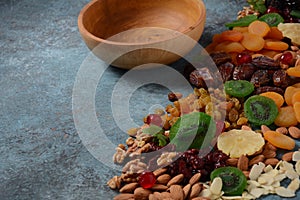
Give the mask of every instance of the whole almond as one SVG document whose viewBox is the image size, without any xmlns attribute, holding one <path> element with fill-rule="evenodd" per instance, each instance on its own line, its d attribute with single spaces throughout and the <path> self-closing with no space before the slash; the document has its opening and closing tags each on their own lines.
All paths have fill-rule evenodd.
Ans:
<svg viewBox="0 0 300 200">
<path fill-rule="evenodd" d="M 283 161 L 287 161 L 288 162 L 292 161 L 292 157 L 294 152 L 289 152 L 284 154 L 283 153 L 282 159 Z"/>
<path fill-rule="evenodd" d="M 263 154 L 266 159 L 271 158 L 275 158 L 276 156 L 276 151 L 269 149 L 264 149 L 263 153 L 262 151 L 262 156 Z"/>
<path fill-rule="evenodd" d="M 157 179 L 157 183 L 166 185 L 169 181 L 171 178 L 172 177 L 168 174 L 162 174 L 164 175 L 160 175 Z"/>
<path fill-rule="evenodd" d="M 250 156 L 254 156 L 259 155 L 263 152 L 263 148 L 261 148 L 253 154 Z"/>
<path fill-rule="evenodd" d="M 236 167 L 238 162 L 238 159 L 236 158 L 230 158 L 226 160 L 226 164 L 230 166 Z"/>
<path fill-rule="evenodd" d="M 156 170 L 152 173 L 156 176 L 157 177 L 163 174 L 167 171 L 167 168 L 161 168 Z"/>
<path fill-rule="evenodd" d="M 266 165 L 276 166 L 278 163 L 280 161 L 276 158 L 270 158 L 266 159 L 264 163 L 266 164 L 264 165 Z"/>
<path fill-rule="evenodd" d="M 164 192 L 160 193 L 161 195 L 161 197 L 162 199 L 171 198 L 171 194 L 168 192 Z"/>
<path fill-rule="evenodd" d="M 191 199 L 193 200 L 212 200 L 210 198 L 206 197 L 197 197 L 195 198 Z"/>
<path fill-rule="evenodd" d="M 189 183 L 191 185 L 193 185 L 198 182 L 201 177 L 201 173 L 197 173 L 195 174 L 190 178 Z"/>
<path fill-rule="evenodd" d="M 125 185 L 118 191 L 121 193 L 130 193 L 134 191 L 138 186 L 138 183 L 130 183 Z"/>
<path fill-rule="evenodd" d="M 161 184 L 154 184 L 151 189 L 151 190 L 160 191 L 164 191 L 168 189 L 169 188 L 165 185 Z"/>
<path fill-rule="evenodd" d="M 278 149 L 273 145 L 271 143 L 267 142 L 264 147 L 265 149 L 269 149 L 275 151 Z"/>
<path fill-rule="evenodd" d="M 198 196 L 202 189 L 201 185 L 202 184 L 199 183 L 195 184 L 192 186 L 190 194 L 190 198 L 193 198 Z"/>
<path fill-rule="evenodd" d="M 288 129 L 285 127 L 280 127 L 276 129 L 276 132 L 278 132 L 285 135 L 288 133 Z"/>
<path fill-rule="evenodd" d="M 188 196 L 191 188 L 191 184 L 187 184 L 187 185 L 183 187 L 184 197 L 184 199 L 187 199 Z"/>
<path fill-rule="evenodd" d="M 134 192 L 134 197 L 135 199 L 144 200 L 148 200 L 149 195 L 152 193 L 150 190 L 142 188 L 143 187 L 139 187 L 135 189 Z"/>
<path fill-rule="evenodd" d="M 154 194 L 150 194 L 149 196 L 149 200 L 159 200 L 159 198 L 157 198 Z"/>
<path fill-rule="evenodd" d="M 249 164 L 249 160 L 247 156 L 243 155 L 241 156 L 240 156 L 238 160 L 237 167 L 238 168 L 242 171 L 247 171 L 248 169 Z"/>
<path fill-rule="evenodd" d="M 178 184 L 184 179 L 184 175 L 182 174 L 180 174 L 176 176 L 171 179 L 167 184 L 168 187 L 172 186 L 170 185 Z"/>
<path fill-rule="evenodd" d="M 123 194 L 120 194 L 114 197 L 114 200 L 127 200 L 133 198 L 134 198 L 134 194 L 125 193 L 121 193 Z"/>
<path fill-rule="evenodd" d="M 258 155 L 256 156 L 249 161 L 249 166 L 251 166 L 255 164 L 258 164 L 259 162 L 263 162 L 265 159 L 264 155 Z"/>
<path fill-rule="evenodd" d="M 184 200 L 184 193 L 182 187 L 179 185 L 171 185 L 169 189 L 170 191 L 171 196 L 173 199 L 174 200 Z"/>
<path fill-rule="evenodd" d="M 289 132 L 289 133 L 293 138 L 298 139 L 300 138 L 300 129 L 296 127 L 292 126 L 291 127 L 290 126 L 288 130 Z"/>
<path fill-rule="evenodd" d="M 264 133 L 271 130 L 270 129 L 270 128 L 265 125 L 262 125 L 261 128 L 262 133 Z"/>
</svg>

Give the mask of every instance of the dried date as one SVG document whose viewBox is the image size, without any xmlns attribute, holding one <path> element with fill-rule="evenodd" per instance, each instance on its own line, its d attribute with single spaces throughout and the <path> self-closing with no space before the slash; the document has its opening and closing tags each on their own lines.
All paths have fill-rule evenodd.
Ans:
<svg viewBox="0 0 300 200">
<path fill-rule="evenodd" d="M 252 76 L 250 82 L 254 84 L 255 87 L 260 87 L 266 85 L 270 83 L 270 78 L 268 72 L 268 70 L 257 70 Z"/>
<path fill-rule="evenodd" d="M 253 58 L 251 63 L 257 67 L 257 68 L 264 69 L 280 69 L 280 64 L 278 60 L 275 60 L 266 56 L 259 56 L 254 58 Z"/>
<path fill-rule="evenodd" d="M 226 62 L 226 63 L 220 65 L 218 68 L 222 78 L 223 82 L 227 81 L 232 79 L 232 77 L 234 69 L 235 66 L 231 63 L 230 62 Z"/>
<path fill-rule="evenodd" d="M 212 59 L 215 63 L 218 66 L 222 64 L 227 62 L 231 62 L 232 60 L 231 56 L 228 54 L 224 52 L 213 52 L 215 53 L 211 53 L 210 55 Z"/>
<path fill-rule="evenodd" d="M 274 86 L 281 87 L 281 88 L 285 88 L 289 85 L 290 79 L 289 81 L 289 76 L 287 74 L 285 70 L 278 70 L 274 72 L 273 77 L 272 76 Z"/>
<path fill-rule="evenodd" d="M 250 63 L 244 63 L 244 64 L 237 66 L 234 68 L 233 76 L 233 80 L 250 80 L 253 74 L 256 70 L 256 67 Z"/>
<path fill-rule="evenodd" d="M 262 86 L 264 87 L 259 87 L 255 90 L 255 94 L 258 95 L 265 92 L 276 92 L 282 95 L 284 94 L 284 90 L 282 88 L 269 86 Z"/>
</svg>

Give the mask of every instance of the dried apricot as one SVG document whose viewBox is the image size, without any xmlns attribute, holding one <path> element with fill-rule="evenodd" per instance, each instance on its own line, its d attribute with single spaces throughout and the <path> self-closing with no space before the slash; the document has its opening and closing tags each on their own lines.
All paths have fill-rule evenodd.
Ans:
<svg viewBox="0 0 300 200">
<path fill-rule="evenodd" d="M 266 38 L 274 39 L 278 40 L 282 40 L 283 39 L 283 35 L 281 31 L 276 27 L 271 27 L 270 31 L 267 35 Z"/>
<path fill-rule="evenodd" d="M 292 87 L 299 88 L 300 88 L 300 83 L 294 83 L 296 84 L 292 85 Z"/>
<path fill-rule="evenodd" d="M 234 27 L 232 30 L 238 31 L 242 33 L 244 32 L 248 32 L 248 27 Z"/>
<path fill-rule="evenodd" d="M 282 149 L 291 150 L 295 148 L 295 140 L 288 136 L 275 131 L 270 130 L 265 132 L 264 135 L 265 140 L 266 140 L 276 147 L 277 147 Z"/>
<path fill-rule="evenodd" d="M 300 102 L 300 91 L 297 91 L 293 94 L 292 99 L 292 104 L 293 106 L 296 102 Z"/>
<path fill-rule="evenodd" d="M 284 99 L 282 95 L 278 93 L 274 92 L 264 92 L 266 93 L 262 93 L 259 95 L 267 97 L 273 100 L 277 106 L 279 110 L 279 108 L 284 104 Z"/>
<path fill-rule="evenodd" d="M 229 30 L 222 32 L 220 38 L 221 41 L 230 41 L 237 42 L 241 40 L 242 40 L 243 36 L 243 34 L 241 32 L 233 30 Z"/>
<path fill-rule="evenodd" d="M 288 86 L 285 91 L 284 96 L 285 101 L 287 105 L 291 106 L 292 104 L 292 98 L 295 92 L 300 91 L 300 88 L 292 87 L 293 86 Z"/>
<path fill-rule="evenodd" d="M 276 118 L 274 122 L 274 124 L 280 127 L 284 127 L 295 126 L 298 124 L 294 110 L 295 109 L 291 106 L 284 106 L 286 107 L 282 107 L 279 109 L 279 113 Z"/>
<path fill-rule="evenodd" d="M 235 42 L 225 41 L 221 43 L 216 46 L 215 49 L 217 51 L 224 51 L 228 53 L 235 52 L 240 53 L 244 51 L 245 49 L 239 42 Z"/>
<path fill-rule="evenodd" d="M 260 50 L 262 51 L 256 52 L 265 56 L 267 56 L 271 58 L 275 58 L 273 57 L 281 52 L 277 51 L 264 49 Z"/>
<path fill-rule="evenodd" d="M 291 67 L 286 70 L 288 71 L 286 71 L 289 76 L 300 77 L 300 67 Z"/>
<path fill-rule="evenodd" d="M 253 34 L 258 35 L 262 37 L 264 37 L 270 32 L 270 28 L 268 24 L 267 23 L 262 21 L 256 20 L 249 24 L 248 28 L 248 32 Z"/>
<path fill-rule="evenodd" d="M 265 49 L 280 51 L 283 51 L 288 49 L 289 47 L 290 46 L 286 43 L 281 41 L 270 39 L 269 39 L 265 40 L 264 50 Z"/>
<path fill-rule="evenodd" d="M 296 102 L 293 106 L 296 118 L 299 123 L 300 123 L 300 102 Z"/>
<path fill-rule="evenodd" d="M 263 38 L 261 36 L 250 33 L 245 32 L 243 35 L 244 36 L 242 40 L 241 39 L 241 43 L 247 50 L 254 51 L 254 52 L 262 50 L 264 48 L 265 42 Z"/>
</svg>

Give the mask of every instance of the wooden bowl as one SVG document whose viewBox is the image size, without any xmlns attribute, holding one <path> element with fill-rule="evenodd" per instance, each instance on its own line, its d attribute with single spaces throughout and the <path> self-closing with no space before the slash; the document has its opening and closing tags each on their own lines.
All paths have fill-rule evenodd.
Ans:
<svg viewBox="0 0 300 200">
<path fill-rule="evenodd" d="M 129 69 L 142 64 L 152 63 L 169 64 L 177 60 L 190 51 L 194 46 L 201 36 L 205 25 L 206 12 L 204 3 L 200 0 L 104 0 L 94 0 L 87 4 L 81 11 L 78 17 L 78 25 L 80 33 L 87 46 L 97 56 L 107 63 L 120 68 Z M 188 35 L 195 43 L 185 42 Z"/>
</svg>

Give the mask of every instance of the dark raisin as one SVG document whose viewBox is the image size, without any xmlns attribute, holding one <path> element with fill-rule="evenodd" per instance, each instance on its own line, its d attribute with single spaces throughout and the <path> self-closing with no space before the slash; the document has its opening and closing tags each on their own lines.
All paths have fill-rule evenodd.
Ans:
<svg viewBox="0 0 300 200">
<path fill-rule="evenodd" d="M 246 63 L 235 67 L 234 69 L 233 76 L 233 80 L 250 80 L 253 74 L 256 70 L 256 67 L 250 63 Z"/>
<path fill-rule="evenodd" d="M 223 82 L 227 81 L 232 79 L 232 77 L 234 69 L 235 66 L 231 63 L 230 62 L 226 62 L 226 63 L 220 65 L 218 68 L 222 78 Z"/>
<path fill-rule="evenodd" d="M 276 92 L 282 95 L 284 94 L 284 90 L 282 88 L 269 86 L 262 86 L 264 87 L 259 87 L 255 90 L 255 94 L 259 95 L 260 94 L 266 92 Z"/>
<path fill-rule="evenodd" d="M 266 85 L 270 82 L 270 78 L 268 72 L 268 70 L 258 70 L 252 75 L 250 83 L 251 82 L 256 87 L 260 87 Z"/>
<path fill-rule="evenodd" d="M 228 54 L 224 52 L 213 52 L 215 53 L 211 53 L 210 55 L 212 59 L 215 63 L 218 66 L 222 64 L 227 62 L 231 62 L 232 60 L 231 56 Z"/>
<path fill-rule="evenodd" d="M 175 93 L 172 92 L 168 94 L 168 97 L 169 101 L 173 102 L 178 100 L 178 98 Z"/>
<path fill-rule="evenodd" d="M 197 87 L 198 88 L 206 88 L 207 90 L 207 85 L 211 86 L 214 82 L 214 79 L 208 68 L 201 68 L 194 70 L 190 75 L 189 79 L 191 84 Z"/>
<path fill-rule="evenodd" d="M 282 88 L 286 88 L 289 84 L 289 77 L 286 72 L 285 70 L 278 70 L 274 72 L 273 77 L 273 82 L 274 86 L 280 87 Z"/>
<path fill-rule="evenodd" d="M 189 80 L 189 77 L 192 72 L 196 69 L 192 64 L 189 63 L 185 65 L 184 68 L 183 74 L 185 78 Z"/>
<path fill-rule="evenodd" d="M 252 59 L 252 64 L 256 66 L 257 68 L 264 69 L 278 69 L 280 68 L 280 64 L 279 61 L 273 59 L 266 56 L 259 56 Z"/>
</svg>

